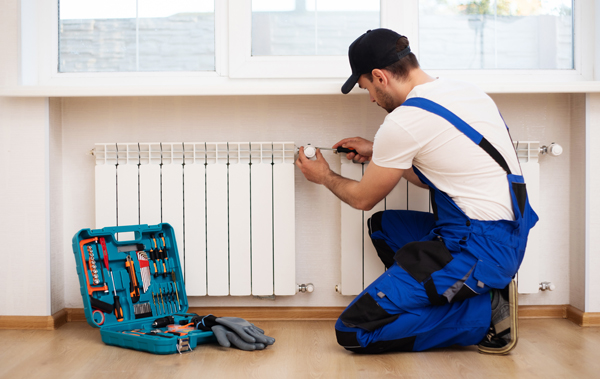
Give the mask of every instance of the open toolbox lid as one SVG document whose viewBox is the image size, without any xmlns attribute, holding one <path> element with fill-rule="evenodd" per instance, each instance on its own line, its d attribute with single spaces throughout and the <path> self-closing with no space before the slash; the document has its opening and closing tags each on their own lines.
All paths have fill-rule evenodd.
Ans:
<svg viewBox="0 0 600 379">
<path fill-rule="evenodd" d="M 111 227 L 100 229 L 81 229 L 73 238 L 72 243 L 87 323 L 94 327 L 107 326 L 127 323 L 131 321 L 151 321 L 157 318 L 188 312 L 188 304 L 174 231 L 171 225 L 164 223 L 156 225 L 138 225 Z M 118 321 L 114 309 L 114 303 L 120 304 L 122 311 L 122 320 Z"/>
</svg>

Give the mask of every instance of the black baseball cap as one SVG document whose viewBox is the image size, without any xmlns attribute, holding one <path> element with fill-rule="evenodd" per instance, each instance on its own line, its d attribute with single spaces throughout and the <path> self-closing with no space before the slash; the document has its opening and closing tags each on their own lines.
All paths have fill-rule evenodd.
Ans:
<svg viewBox="0 0 600 379">
<path fill-rule="evenodd" d="M 412 52 L 408 46 L 400 52 L 396 52 L 396 44 L 401 35 L 391 30 L 383 28 L 370 30 L 359 37 L 350 45 L 348 53 L 352 74 L 342 87 L 342 94 L 348 94 L 356 84 L 362 74 L 370 73 L 374 69 L 382 69 L 398 61 Z"/>
</svg>

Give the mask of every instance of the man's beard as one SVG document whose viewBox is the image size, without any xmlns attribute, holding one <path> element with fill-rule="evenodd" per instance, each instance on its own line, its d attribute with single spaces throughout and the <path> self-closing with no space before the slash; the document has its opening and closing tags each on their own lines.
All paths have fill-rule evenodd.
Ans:
<svg viewBox="0 0 600 379">
<path fill-rule="evenodd" d="M 384 93 L 381 89 L 376 87 L 375 90 L 377 97 L 377 104 L 384 109 L 389 113 L 390 113 L 397 107 L 394 105 L 394 101 L 392 97 L 392 96 L 387 93 Z"/>
</svg>

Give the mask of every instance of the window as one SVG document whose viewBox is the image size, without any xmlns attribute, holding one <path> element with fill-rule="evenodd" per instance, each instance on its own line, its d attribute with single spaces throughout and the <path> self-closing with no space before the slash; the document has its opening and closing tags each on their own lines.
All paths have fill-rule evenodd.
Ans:
<svg viewBox="0 0 600 379">
<path fill-rule="evenodd" d="M 474 0 L 101 0 L 20 0 L 20 71 L 13 73 L 20 81 L 0 89 L 4 95 L 38 96 L 273 94 L 338 94 L 343 80 L 350 75 L 347 53 L 348 45 L 365 30 L 381 27 L 389 28 L 407 36 L 424 69 L 432 75 L 472 81 L 490 92 L 586 92 L 594 77 L 594 53 L 600 27 L 595 25 L 594 0 Z M 552 84 L 563 83 L 560 88 Z"/>
<path fill-rule="evenodd" d="M 349 45 L 360 35 L 368 30 L 380 27 L 380 0 L 252 0 L 252 56 L 340 55 L 346 55 Z"/>
<path fill-rule="evenodd" d="M 383 26 L 390 27 L 389 18 L 401 19 L 396 11 L 404 1 L 390 0 L 228 0 L 230 12 L 229 25 L 229 76 L 235 78 L 341 78 L 350 74 L 347 53 L 350 43 L 367 30 Z M 384 8 L 389 11 L 384 13 Z"/>
<path fill-rule="evenodd" d="M 421 0 L 419 4 L 419 23 L 420 63 L 426 69 L 574 69 L 573 18 L 573 5 L 571 0 L 544 0 L 538 1 L 516 0 Z"/>
<path fill-rule="evenodd" d="M 94 0 L 90 1 L 72 0 L 59 0 L 59 72 L 114 72 L 147 71 L 215 71 L 215 23 L 214 0 Z"/>
</svg>

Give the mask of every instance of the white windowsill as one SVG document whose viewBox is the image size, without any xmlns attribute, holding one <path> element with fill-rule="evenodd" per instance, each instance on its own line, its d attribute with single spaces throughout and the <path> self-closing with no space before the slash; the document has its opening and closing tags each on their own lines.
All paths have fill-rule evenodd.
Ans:
<svg viewBox="0 0 600 379">
<path fill-rule="evenodd" d="M 166 85 L 152 84 L 142 85 L 138 84 L 130 85 L 46 85 L 0 87 L 0 96 L 29 97 L 74 97 L 119 96 L 193 96 L 258 95 L 333 95 L 341 94 L 341 87 L 346 78 L 311 79 L 235 79 L 224 77 L 210 77 L 188 83 L 173 83 Z M 489 94 L 500 93 L 591 93 L 600 92 L 600 81 L 543 81 L 533 82 L 511 81 L 487 81 L 471 78 L 470 81 L 476 84 Z M 365 93 L 356 89 L 351 94 Z M 468 78 L 455 77 L 459 79 L 469 80 Z M 445 75 L 446 78 L 453 77 Z"/>
</svg>

